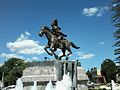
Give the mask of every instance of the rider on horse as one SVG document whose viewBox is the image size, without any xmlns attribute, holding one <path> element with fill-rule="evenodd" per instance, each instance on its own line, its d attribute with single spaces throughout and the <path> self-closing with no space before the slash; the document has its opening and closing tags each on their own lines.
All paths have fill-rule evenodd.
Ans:
<svg viewBox="0 0 120 90">
<path fill-rule="evenodd" d="M 40 32 L 39 31 L 39 35 L 41 38 L 44 34 L 48 40 L 47 46 L 46 44 L 44 48 L 46 52 L 50 55 L 54 55 L 57 60 L 59 58 L 61 60 L 62 57 L 66 56 L 66 60 L 68 60 L 69 55 L 73 54 L 72 53 L 71 49 L 69 48 L 72 47 L 76 49 L 79 49 L 81 47 L 78 47 L 72 42 L 64 38 L 64 37 L 68 36 L 64 34 L 60 31 L 61 29 L 62 28 L 58 27 L 58 24 L 57 19 L 54 19 L 52 23 L 51 22 L 52 29 L 53 30 L 49 29 L 50 28 L 46 26 L 42 28 Z M 64 55 L 62 55 L 59 57 L 58 56 L 55 52 L 57 49 L 61 49 L 63 54 Z M 67 49 L 68 53 L 67 54 L 65 53 Z M 49 49 L 49 50 L 46 49 L 50 48 Z M 49 51 L 50 49 L 50 53 Z"/>
<path fill-rule="evenodd" d="M 66 35 L 60 31 L 61 29 L 62 28 L 58 27 L 58 23 L 57 19 L 54 19 L 51 24 L 52 28 L 52 32 L 56 37 L 57 35 L 58 40 L 64 39 L 63 38 L 63 37 L 67 37 L 67 35 Z"/>
</svg>

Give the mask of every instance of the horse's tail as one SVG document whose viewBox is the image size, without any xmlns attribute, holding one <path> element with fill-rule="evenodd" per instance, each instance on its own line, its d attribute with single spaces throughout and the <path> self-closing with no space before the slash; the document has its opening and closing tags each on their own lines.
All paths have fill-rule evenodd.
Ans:
<svg viewBox="0 0 120 90">
<path fill-rule="evenodd" d="M 81 47 L 77 47 L 72 41 L 71 43 L 72 47 L 76 49 L 79 49 Z"/>
</svg>

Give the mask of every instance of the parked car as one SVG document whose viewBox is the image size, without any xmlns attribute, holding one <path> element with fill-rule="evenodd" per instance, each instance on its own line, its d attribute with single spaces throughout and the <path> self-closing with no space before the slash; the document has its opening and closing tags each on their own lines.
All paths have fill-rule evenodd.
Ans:
<svg viewBox="0 0 120 90">
<path fill-rule="evenodd" d="M 10 86 L 3 88 L 3 90 L 15 90 L 15 85 L 10 85 Z"/>
</svg>

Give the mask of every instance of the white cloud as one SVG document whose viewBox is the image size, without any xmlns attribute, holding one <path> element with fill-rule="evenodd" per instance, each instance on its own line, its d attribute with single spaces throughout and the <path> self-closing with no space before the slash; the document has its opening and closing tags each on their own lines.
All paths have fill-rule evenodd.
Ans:
<svg viewBox="0 0 120 90">
<path fill-rule="evenodd" d="M 0 63 L 0 67 L 4 64 Z"/>
<path fill-rule="evenodd" d="M 96 7 L 92 7 L 94 8 L 84 8 L 83 10 L 83 14 L 87 16 L 91 16 L 95 15 L 98 11 L 98 8 Z"/>
<path fill-rule="evenodd" d="M 37 57 L 32 57 L 32 60 L 39 60 L 39 58 Z"/>
<path fill-rule="evenodd" d="M 31 55 L 36 54 L 40 54 L 45 52 L 43 48 L 44 48 L 44 46 L 40 46 L 38 41 L 33 41 L 35 40 L 29 39 L 29 38 L 31 34 L 28 32 L 23 33 L 25 34 L 21 34 L 19 38 L 14 42 L 9 42 L 5 45 L 11 50 L 9 51 L 15 52 L 19 54 L 26 54 L 30 55 L 33 54 Z"/>
<path fill-rule="evenodd" d="M 103 45 L 105 44 L 105 42 L 101 42 L 98 44 Z"/>
<path fill-rule="evenodd" d="M 29 36 L 32 35 L 27 31 L 24 33 Z"/>
<path fill-rule="evenodd" d="M 39 55 L 45 52 L 44 47 L 44 46 L 39 45 L 39 41 L 32 40 L 30 37 L 32 35 L 30 33 L 26 31 L 25 33 L 21 34 L 19 38 L 15 39 L 17 40 L 13 42 L 8 42 L 6 45 L 8 49 L 9 47 L 9 50 L 13 53 L 4 53 L 0 54 L 0 57 L 5 59 L 14 58 L 18 58 L 23 59 L 28 61 L 33 60 L 38 60 L 40 59 L 36 56 Z"/>
<path fill-rule="evenodd" d="M 79 52 L 77 53 L 79 57 L 79 59 L 89 59 L 94 57 L 95 55 L 91 53 L 87 53 Z"/>
<path fill-rule="evenodd" d="M 113 4 L 113 7 L 116 7 L 117 5 L 118 4 Z"/>
<path fill-rule="evenodd" d="M 63 53 L 61 49 L 58 49 L 56 53 L 59 57 L 60 56 L 64 54 Z M 66 49 L 65 55 L 67 55 L 69 53 Z M 73 56 L 71 55 L 73 54 L 69 55 L 69 57 Z M 65 56 L 64 55 L 64 57 L 65 57 Z"/>
<path fill-rule="evenodd" d="M 59 56 L 63 55 L 62 51 L 59 50 L 58 55 Z"/>
<path fill-rule="evenodd" d="M 20 55 L 14 54 L 10 54 L 2 53 L 1 55 L 0 53 L 0 57 L 3 58 L 7 59 L 7 60 L 11 58 L 17 58 L 22 59 L 27 61 L 34 60 L 39 60 L 39 58 L 34 56 L 29 58 L 26 58 Z"/>
<path fill-rule="evenodd" d="M 109 10 L 109 7 L 108 6 L 104 6 L 104 7 L 99 8 L 98 14 L 97 15 L 98 17 L 103 15 L 105 12 Z"/>
<path fill-rule="evenodd" d="M 24 59 L 24 57 L 22 56 L 20 56 L 16 54 L 10 54 L 2 53 L 0 56 L 1 57 L 6 59 L 13 58 L 17 58 Z"/>
<path fill-rule="evenodd" d="M 82 12 L 83 15 L 91 17 L 89 16 L 95 16 L 99 17 L 103 15 L 105 12 L 109 10 L 109 7 L 107 6 L 103 6 L 105 7 L 94 7 L 88 8 L 84 8 Z"/>
</svg>

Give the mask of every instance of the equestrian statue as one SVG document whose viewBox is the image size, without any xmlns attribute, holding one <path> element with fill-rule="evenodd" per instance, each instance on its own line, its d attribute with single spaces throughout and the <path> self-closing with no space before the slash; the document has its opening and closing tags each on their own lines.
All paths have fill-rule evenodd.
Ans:
<svg viewBox="0 0 120 90">
<path fill-rule="evenodd" d="M 48 54 L 52 56 L 53 54 L 55 58 L 61 60 L 63 56 L 64 57 L 65 55 L 67 61 L 69 57 L 69 55 L 73 54 L 72 53 L 70 46 L 71 48 L 71 46 L 76 49 L 78 49 L 81 47 L 77 47 L 73 42 L 71 42 L 64 37 L 67 37 L 67 35 L 62 32 L 61 33 L 61 29 L 58 25 L 58 23 L 57 19 L 54 19 L 51 23 L 52 30 L 51 28 L 50 30 L 50 28 L 46 26 L 42 27 L 39 33 L 40 38 L 41 37 L 44 35 L 45 35 L 48 41 L 47 45 L 45 45 L 44 49 Z M 58 50 L 57 49 L 61 49 L 62 51 L 62 55 L 58 57 L 58 55 L 54 52 Z M 69 53 L 67 55 L 66 53 L 66 49 Z M 49 52 L 48 50 L 49 48 Z"/>
</svg>

